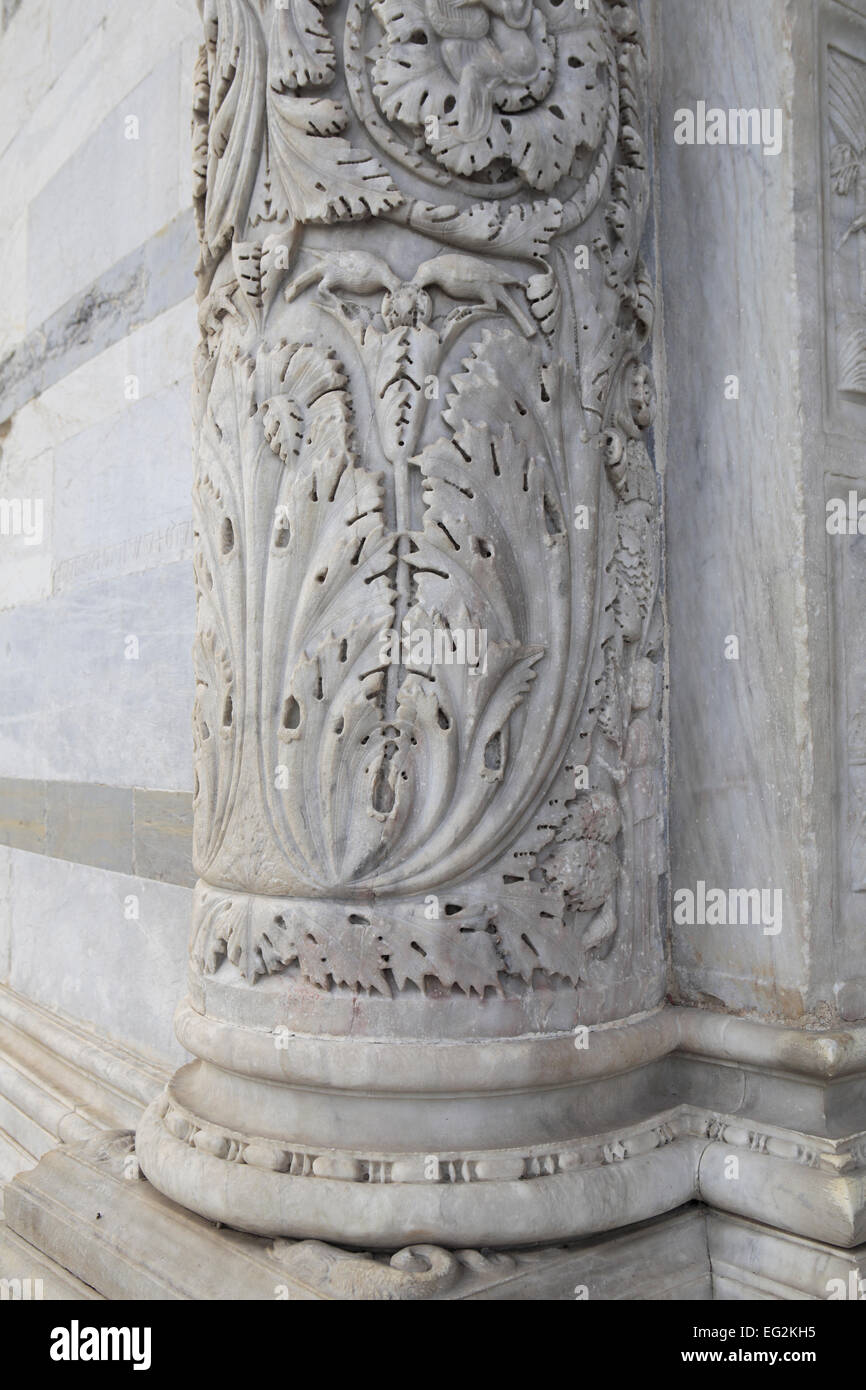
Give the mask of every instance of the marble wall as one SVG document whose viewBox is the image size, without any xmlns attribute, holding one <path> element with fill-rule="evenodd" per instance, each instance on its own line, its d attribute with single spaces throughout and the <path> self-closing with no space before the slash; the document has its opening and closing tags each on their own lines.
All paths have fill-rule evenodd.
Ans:
<svg viewBox="0 0 866 1390">
<path fill-rule="evenodd" d="M 672 924 L 672 993 L 684 1002 L 788 1021 L 854 1020 L 866 1015 L 863 737 L 858 633 L 863 591 L 859 537 L 828 537 L 825 503 L 866 484 L 862 437 L 866 407 L 856 349 L 866 250 L 854 226 L 866 180 L 838 183 L 839 88 L 866 71 L 866 2 L 857 0 L 755 6 L 751 0 L 722 0 L 705 10 L 689 0 L 657 0 L 647 8 L 657 106 L 655 203 L 661 274 L 658 458 L 666 473 L 671 749 L 671 889 L 782 892 L 782 926 Z M 70 940 L 92 938 L 95 891 L 117 899 L 158 890 L 162 977 L 146 945 L 129 945 L 146 1006 L 138 1023 L 95 993 L 71 993 L 61 953 L 44 949 L 38 995 L 117 1035 L 174 1057 L 164 1002 L 177 998 L 188 924 L 191 669 L 190 366 L 197 325 L 191 287 L 195 251 L 188 145 L 190 88 L 200 21 L 191 0 L 118 7 L 105 0 L 5 0 L 0 37 L 0 229 L 5 271 L 0 313 L 0 500 L 42 502 L 41 539 L 14 533 L 13 514 L 0 512 L 0 891 L 0 981 L 30 989 L 35 924 L 61 901 Z M 675 143 L 676 112 L 701 102 L 724 109 L 754 107 L 782 113 L 782 151 Z M 139 853 L 134 804 L 152 792 L 168 837 Z M 87 827 L 70 837 L 55 814 L 65 798 Z"/>
<path fill-rule="evenodd" d="M 171 1009 L 180 995 L 189 920 L 193 591 L 191 565 L 191 359 L 197 332 L 192 282 L 195 253 L 188 132 L 192 71 L 201 21 L 189 0 L 156 0 L 146 6 L 117 5 L 105 0 L 6 2 L 0 46 L 0 242 L 4 249 L 4 293 L 0 307 L 0 500 L 0 625 L 0 781 L 8 793 L 0 806 L 0 981 L 50 1007 L 60 1008 L 111 1037 L 170 1061 L 181 1055 L 171 1030 Z"/>
<path fill-rule="evenodd" d="M 866 239 L 856 217 L 866 191 L 866 172 L 854 155 L 866 142 L 866 4 L 861 0 L 755 5 L 748 0 L 722 0 L 706 10 L 686 0 L 662 0 L 658 13 L 658 198 L 669 410 L 665 418 L 670 646 L 672 956 L 675 994 L 684 1002 L 820 1027 L 866 1016 L 866 900 L 856 863 L 862 799 L 858 614 L 862 608 L 861 539 L 828 534 L 826 503 L 863 483 L 866 392 L 853 350 L 866 323 Z M 674 134 L 678 110 L 701 103 L 723 110 L 750 108 L 779 113 L 782 151 L 767 155 L 759 145 L 677 145 Z M 752 921 L 701 925 L 677 921 L 676 893 L 712 889 L 781 892 L 780 931 Z"/>
</svg>

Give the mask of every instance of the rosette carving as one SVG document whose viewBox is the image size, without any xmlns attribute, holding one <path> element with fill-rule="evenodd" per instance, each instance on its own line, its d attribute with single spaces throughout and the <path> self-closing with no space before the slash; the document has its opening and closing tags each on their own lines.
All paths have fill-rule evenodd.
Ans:
<svg viewBox="0 0 866 1390">
<path fill-rule="evenodd" d="M 373 8 L 383 34 L 373 53 L 373 92 L 382 115 L 416 135 L 445 169 L 465 177 L 518 178 L 527 187 L 549 193 L 571 169 L 577 158 L 591 156 L 602 144 L 609 96 L 605 80 L 609 54 L 603 31 L 594 16 L 571 3 L 537 0 L 387 0 L 374 0 Z"/>
</svg>

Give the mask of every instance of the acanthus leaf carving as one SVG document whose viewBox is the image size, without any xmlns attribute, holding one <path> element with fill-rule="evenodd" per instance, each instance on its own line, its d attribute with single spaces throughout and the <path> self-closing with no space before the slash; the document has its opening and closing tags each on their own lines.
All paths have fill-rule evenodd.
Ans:
<svg viewBox="0 0 866 1390">
<path fill-rule="evenodd" d="M 216 258 L 234 235 L 242 235 L 259 164 L 264 126 L 266 51 L 257 18 L 245 0 L 206 0 L 203 12 L 206 40 L 203 63 L 199 67 L 196 104 L 197 124 L 197 150 L 206 170 L 203 218 L 203 242 L 209 257 Z"/>
<path fill-rule="evenodd" d="M 402 199 L 385 168 L 375 157 L 350 145 L 340 134 L 348 119 L 340 103 L 317 98 L 305 98 L 279 92 L 268 86 L 267 101 L 270 162 L 268 209 L 253 213 L 271 220 L 288 219 L 302 223 L 361 219 L 397 206 Z"/>
<path fill-rule="evenodd" d="M 270 46 L 273 59 L 269 69 L 269 81 L 276 90 L 291 90 L 310 85 L 321 86 L 330 82 L 335 75 L 336 59 L 334 44 L 321 12 L 321 6 L 332 0 L 288 0 L 288 3 L 274 5 Z"/>
<path fill-rule="evenodd" d="M 332 41 L 313 0 L 292 0 L 288 6 L 274 6 L 267 39 L 258 0 L 202 0 L 206 40 L 197 64 L 194 109 L 194 187 L 205 266 L 211 271 L 233 238 L 243 240 L 250 226 L 288 221 L 299 224 L 365 218 L 396 207 L 403 199 L 386 170 L 372 154 L 355 148 L 341 136 L 349 117 L 340 101 L 299 94 L 299 89 L 329 84 L 334 76 L 336 58 Z"/>
<path fill-rule="evenodd" d="M 541 974 L 579 984 L 611 956 L 621 922 L 647 918 L 658 872 L 658 515 L 653 469 L 641 437 L 652 421 L 651 379 L 639 356 L 652 328 L 652 284 L 637 251 L 647 203 L 644 46 L 630 10 L 593 2 L 586 14 L 542 0 L 495 0 L 457 9 L 441 0 L 349 4 L 344 61 L 354 112 L 384 158 L 357 144 L 348 105 L 317 90 L 338 83 L 337 52 L 318 4 L 297 0 L 273 13 L 266 40 L 255 0 L 210 0 L 215 16 L 195 106 L 212 124 L 196 137 L 197 163 L 216 157 L 214 112 L 222 144 L 259 121 L 255 163 L 238 163 L 232 207 L 203 230 L 206 257 L 232 239 L 231 256 L 206 271 L 198 507 L 200 515 L 197 741 L 197 863 L 209 882 L 195 949 L 201 968 L 213 970 L 225 954 L 248 979 L 294 967 L 316 986 L 389 992 L 432 983 L 477 994 Z M 364 244 L 334 251 L 306 246 L 300 226 L 373 217 L 444 245 L 441 253 L 387 259 Z M 461 202 L 439 206 L 411 196 L 394 170 L 387 120 L 413 133 L 433 165 L 402 164 L 459 192 Z M 575 276 L 556 237 L 589 218 L 590 273 Z M 267 65 L 264 116 L 244 107 L 244 64 Z M 304 327 L 300 345 L 283 340 L 284 302 L 297 304 Z M 394 41 L 362 56 L 360 37 L 376 25 Z M 455 346 L 478 319 L 481 330 L 455 366 Z M 360 76 L 366 61 L 373 79 L 371 108 Z M 427 910 L 448 898 L 445 918 Z M 467 203 L 475 186 L 492 196 Z M 522 188 L 549 195 L 521 201 Z"/>
</svg>

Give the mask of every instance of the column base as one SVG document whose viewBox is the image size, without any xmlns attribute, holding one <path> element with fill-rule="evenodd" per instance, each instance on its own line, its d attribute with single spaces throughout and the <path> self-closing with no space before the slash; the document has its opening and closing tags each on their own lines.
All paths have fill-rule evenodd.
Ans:
<svg viewBox="0 0 866 1390">
<path fill-rule="evenodd" d="M 603 1237 L 520 1250 L 445 1249 L 423 1243 L 384 1253 L 353 1251 L 316 1240 L 265 1239 L 220 1227 L 177 1206 L 147 1183 L 134 1164 L 132 1134 L 118 1133 L 81 1145 L 61 1147 L 44 1156 L 35 1168 L 15 1179 L 7 1190 L 7 1237 L 0 1245 L 0 1270 L 8 1280 L 48 1279 L 44 1296 L 71 1299 L 232 1301 L 516 1301 L 794 1301 L 849 1297 L 866 1273 L 866 1244 L 847 1251 L 692 1204 L 658 1218 Z"/>
<path fill-rule="evenodd" d="M 21 1252 L 21 1278 L 27 1275 L 26 1251 L 41 1252 L 102 1297 L 114 1300 L 447 1301 L 618 1299 L 708 1300 L 711 1295 L 704 1212 L 693 1206 L 602 1240 L 500 1252 L 462 1248 L 456 1252 L 421 1243 L 383 1254 L 354 1252 L 315 1240 L 269 1240 L 218 1227 L 172 1203 L 142 1178 L 131 1180 L 132 1135 L 117 1134 L 103 1143 L 61 1148 L 45 1156 L 36 1168 L 16 1178 L 7 1191 L 7 1220 Z"/>
<path fill-rule="evenodd" d="M 259 1235 L 323 1240 L 370 1249 L 394 1249 L 420 1241 L 448 1247 L 507 1247 L 586 1238 L 656 1218 L 691 1201 L 845 1249 L 866 1241 L 866 1148 L 862 1096 L 866 1029 L 839 1034 L 806 1034 L 688 1010 L 665 1009 L 624 1025 L 591 1030 L 586 1048 L 578 1048 L 572 1035 L 492 1039 L 471 1043 L 400 1043 L 383 1039 L 292 1036 L 290 1048 L 278 1051 L 266 1030 L 226 1028 L 187 1009 L 181 1012 L 180 1037 L 194 1040 L 198 1059 L 178 1071 L 138 1125 L 137 1154 L 148 1180 L 171 1199 L 204 1217 Z"/>
<path fill-rule="evenodd" d="M 384 1249 L 420 1242 L 448 1246 L 517 1246 L 595 1234 L 640 1222 L 680 1207 L 694 1198 L 701 1144 L 671 1117 L 675 1129 L 663 1118 L 649 1126 L 588 1141 L 506 1150 L 425 1153 L 363 1152 L 282 1147 L 277 1143 L 196 1124 L 172 1099 L 170 1092 L 147 1109 L 137 1132 L 136 1149 L 144 1169 L 158 1190 L 209 1219 L 262 1235 L 339 1240 L 346 1245 Z"/>
</svg>

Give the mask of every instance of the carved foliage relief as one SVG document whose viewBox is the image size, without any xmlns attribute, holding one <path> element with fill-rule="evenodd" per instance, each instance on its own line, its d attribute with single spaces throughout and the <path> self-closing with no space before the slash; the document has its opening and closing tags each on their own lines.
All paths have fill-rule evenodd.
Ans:
<svg viewBox="0 0 866 1390">
<path fill-rule="evenodd" d="M 330 6 L 311 0 L 205 0 L 194 110 L 196 201 L 201 248 L 196 481 L 196 925 L 193 956 L 208 971 L 228 955 L 249 980 L 293 966 L 316 985 L 392 992 L 433 983 L 480 994 L 541 973 L 576 983 L 656 948 L 661 807 L 659 517 L 655 473 L 645 444 L 656 401 L 642 353 L 652 330 L 652 292 L 639 250 L 646 210 L 645 53 L 635 12 L 608 0 L 354 0 Z"/>
<path fill-rule="evenodd" d="M 827 91 L 830 131 L 830 226 L 833 245 L 833 296 L 838 307 L 836 315 L 836 377 L 838 390 L 844 397 L 862 404 L 866 399 L 866 62 L 831 46 L 827 56 Z"/>
</svg>

